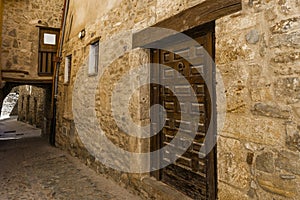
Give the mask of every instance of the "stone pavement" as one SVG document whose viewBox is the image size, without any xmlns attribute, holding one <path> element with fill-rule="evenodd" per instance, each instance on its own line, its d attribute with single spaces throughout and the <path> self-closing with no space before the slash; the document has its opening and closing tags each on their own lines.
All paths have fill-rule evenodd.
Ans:
<svg viewBox="0 0 300 200">
<path fill-rule="evenodd" d="M 28 124 L 21 122 L 17 121 L 17 117 L 13 116 L 15 117 L 7 118 L 9 119 L 0 120 L 0 141 L 3 140 L 12 140 L 24 138 L 37 137 L 41 136 L 41 129 L 36 128 Z"/>
<path fill-rule="evenodd" d="M 38 200 L 58 199 L 75 200 L 89 200 L 124 199 L 133 200 L 141 198 L 132 194 L 112 181 L 101 175 L 97 174 L 78 160 L 70 156 L 66 153 L 56 148 L 49 146 L 45 138 L 37 137 L 26 137 L 27 128 L 31 128 L 23 124 L 23 131 L 17 128 L 20 122 L 6 120 L 10 123 L 0 122 L 0 135 L 5 130 L 12 128 L 16 125 L 15 129 L 24 133 L 24 138 L 15 139 L 9 138 L 11 140 L 0 140 L 0 200 L 12 199 L 17 200 L 27 200 L 31 199 Z M 9 128 L 5 126 L 8 124 Z"/>
</svg>

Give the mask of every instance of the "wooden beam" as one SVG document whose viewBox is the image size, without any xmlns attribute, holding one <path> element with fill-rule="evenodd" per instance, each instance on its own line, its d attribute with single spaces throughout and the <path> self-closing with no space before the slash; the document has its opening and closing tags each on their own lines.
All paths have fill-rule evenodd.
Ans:
<svg viewBox="0 0 300 200">
<path fill-rule="evenodd" d="M 224 16 L 231 14 L 238 11 L 242 9 L 241 0 L 207 0 L 202 3 L 197 5 L 182 12 L 168 19 L 162 21 L 156 24 L 155 27 L 159 27 L 171 29 L 180 32 L 193 28 L 196 26 L 204 24 L 208 22 L 213 21 Z"/>
<path fill-rule="evenodd" d="M 161 33 L 161 31 L 147 28 L 141 31 L 134 34 L 133 37 L 133 46 L 134 48 L 138 47 L 142 47 L 146 46 L 146 45 L 173 35 L 177 32 L 183 32 L 196 27 L 215 20 L 222 17 L 233 13 L 242 10 L 242 5 L 241 0 L 206 0 L 206 1 L 177 14 L 154 25 L 151 27 L 157 27 L 169 29 L 174 31 L 168 31 L 165 33 Z"/>
<path fill-rule="evenodd" d="M 28 71 L 20 70 L 15 70 L 11 69 L 13 70 L 1 70 L 2 73 L 21 73 L 27 75 L 29 75 L 29 72 Z"/>
<path fill-rule="evenodd" d="M 45 80 L 38 79 L 24 79 L 8 77 L 2 77 L 2 80 L 8 83 L 8 82 L 11 83 L 17 83 L 30 85 L 33 84 L 52 84 L 52 79 L 43 79 Z"/>
</svg>

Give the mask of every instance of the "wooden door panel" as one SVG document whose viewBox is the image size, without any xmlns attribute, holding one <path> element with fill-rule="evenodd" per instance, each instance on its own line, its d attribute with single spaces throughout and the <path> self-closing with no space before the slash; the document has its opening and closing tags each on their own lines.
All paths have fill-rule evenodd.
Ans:
<svg viewBox="0 0 300 200">
<path fill-rule="evenodd" d="M 165 86 L 157 86 L 151 89 L 151 105 L 160 104 L 165 108 L 166 116 L 163 117 L 150 113 L 155 119 L 155 123 L 151 123 L 152 129 L 157 131 L 157 126 L 159 120 L 165 120 L 165 126 L 158 135 L 152 139 L 151 143 L 152 149 L 157 149 L 170 144 L 180 129 L 183 134 L 189 135 L 193 129 L 193 123 L 184 120 L 196 115 L 199 117 L 199 121 L 195 139 L 188 149 L 183 155 L 179 156 L 176 162 L 153 174 L 158 179 L 186 194 L 194 199 L 214 199 L 215 197 L 215 180 L 210 180 L 215 178 L 215 169 L 211 163 L 215 163 L 214 150 L 207 156 L 199 157 L 199 153 L 204 141 L 210 120 L 211 112 L 211 102 L 208 90 L 208 87 L 202 77 L 206 75 L 206 80 L 212 81 L 213 71 L 212 65 L 205 56 L 204 49 L 211 55 L 213 55 L 213 28 L 205 34 L 194 38 L 199 44 L 190 46 L 190 48 L 186 48 L 187 44 L 177 44 L 172 46 L 171 49 L 174 53 L 163 50 L 152 50 L 152 63 L 158 63 L 173 68 L 157 71 L 157 68 L 152 70 L 152 79 L 159 78 L 159 81 Z M 178 146 L 171 146 L 175 150 L 188 141 L 181 139 L 177 142 Z M 193 93 L 196 93 L 197 102 L 191 102 Z M 170 152 L 166 152 L 162 156 L 164 160 Z M 182 57 L 190 59 L 194 65 L 193 65 Z M 179 102 L 177 96 L 185 101 Z M 181 76 L 173 71 L 176 70 Z"/>
</svg>

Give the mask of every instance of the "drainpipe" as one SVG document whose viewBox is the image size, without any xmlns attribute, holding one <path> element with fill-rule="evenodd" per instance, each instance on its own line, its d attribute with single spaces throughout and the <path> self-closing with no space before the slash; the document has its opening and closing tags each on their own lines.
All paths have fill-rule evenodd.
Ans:
<svg viewBox="0 0 300 200">
<path fill-rule="evenodd" d="M 52 146 L 55 146 L 56 128 L 56 121 L 57 105 L 58 85 L 59 72 L 60 68 L 62 54 L 64 38 L 65 33 L 66 23 L 68 13 L 69 5 L 69 0 L 65 0 L 64 5 L 63 15 L 63 19 L 61 28 L 59 45 L 59 49 L 57 53 L 57 57 L 58 59 L 55 66 L 53 80 L 52 101 L 53 106 L 52 111 L 51 131 L 49 141 Z"/>
</svg>

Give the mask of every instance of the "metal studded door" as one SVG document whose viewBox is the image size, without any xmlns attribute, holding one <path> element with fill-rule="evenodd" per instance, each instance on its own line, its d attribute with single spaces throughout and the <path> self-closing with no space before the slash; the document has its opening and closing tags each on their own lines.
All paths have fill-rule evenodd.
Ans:
<svg viewBox="0 0 300 200">
<path fill-rule="evenodd" d="M 152 138 L 151 145 L 152 151 L 156 150 L 170 144 L 178 132 L 179 128 L 187 132 L 191 131 L 188 122 L 184 121 L 180 116 L 187 115 L 196 115 L 193 111 L 194 106 L 198 106 L 200 115 L 196 136 L 193 142 L 186 152 L 181 156 L 179 156 L 176 162 L 158 171 L 153 172 L 152 175 L 163 182 L 175 188 L 193 199 L 216 199 L 216 181 L 215 148 L 203 158 L 199 157 L 200 149 L 203 145 L 206 134 L 211 117 L 214 113 L 214 103 L 209 93 L 208 87 L 213 87 L 213 77 L 214 71 L 212 63 L 204 56 L 204 48 L 213 58 L 214 50 L 214 23 L 203 27 L 197 28 L 187 33 L 196 40 L 199 44 L 182 49 L 183 46 L 180 43 L 173 45 L 173 53 L 163 50 L 152 50 L 152 63 L 158 63 L 173 68 L 183 76 L 177 76 L 165 69 L 161 69 L 153 68 L 151 72 L 151 78 L 160 79 L 159 83 L 164 83 L 165 86 L 153 84 L 151 88 L 151 105 L 158 104 L 163 106 L 166 113 L 165 117 L 159 116 L 159 113 L 151 113 L 151 123 L 152 131 L 156 131 L 159 120 L 164 120 L 165 124 L 161 131 L 156 136 Z M 191 93 L 188 86 L 184 84 L 183 77 L 187 80 L 192 87 L 197 97 L 197 102 L 190 102 L 185 105 L 181 104 L 178 100 L 178 94 L 183 98 L 188 98 Z M 176 85 L 172 88 L 165 87 L 170 81 Z M 193 61 L 193 65 L 185 59 L 183 57 L 188 58 Z M 201 71 L 206 76 L 205 81 L 199 71 Z M 177 98 L 171 90 L 176 90 Z M 181 58 L 178 54 L 183 55 Z M 173 148 L 180 148 L 175 146 Z"/>
</svg>

